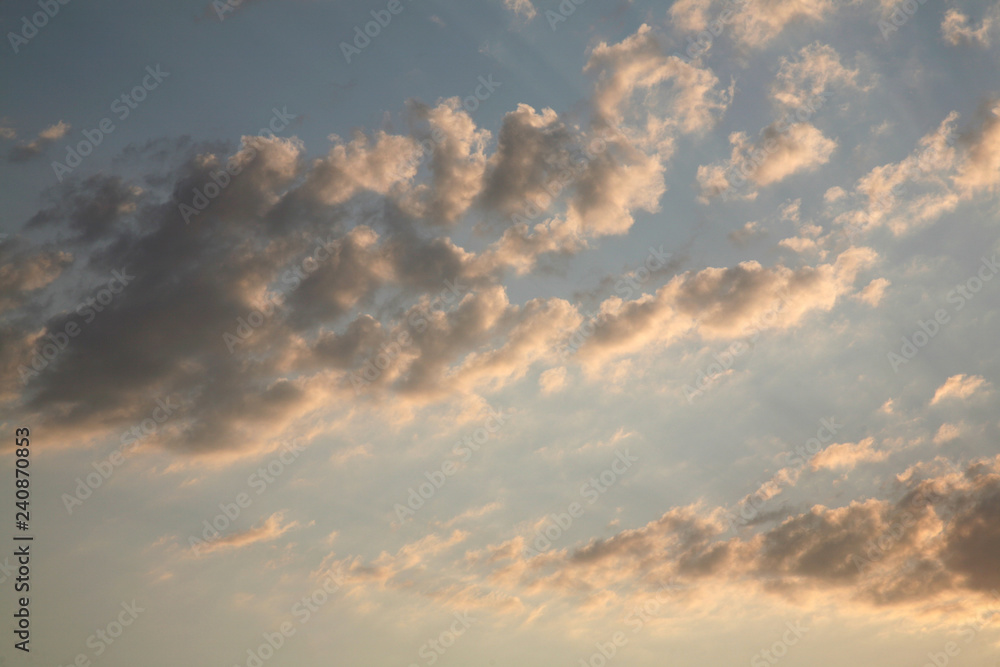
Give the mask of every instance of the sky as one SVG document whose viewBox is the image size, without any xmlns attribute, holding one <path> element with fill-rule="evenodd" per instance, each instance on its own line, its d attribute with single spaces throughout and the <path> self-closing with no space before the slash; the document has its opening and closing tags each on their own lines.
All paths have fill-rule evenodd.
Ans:
<svg viewBox="0 0 1000 667">
<path fill-rule="evenodd" d="M 0 571 L 4 625 L 0 665 L 292 667 L 700 666 L 1000 666 L 1000 410 L 1000 278 L 1000 4 L 994 0 L 613 0 L 371 0 L 185 0 L 161 3 L 16 1 L 0 6 L 0 469 L 7 506 Z M 17 536 L 30 536 L 30 579 L 18 583 Z M 27 527 L 17 528 L 13 503 L 28 488 Z M 20 608 L 30 609 L 29 644 L 16 634 Z"/>
</svg>

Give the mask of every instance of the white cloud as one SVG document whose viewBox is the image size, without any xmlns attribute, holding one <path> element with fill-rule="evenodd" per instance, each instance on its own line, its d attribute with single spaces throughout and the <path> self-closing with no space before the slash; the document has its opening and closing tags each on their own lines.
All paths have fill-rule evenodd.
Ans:
<svg viewBox="0 0 1000 667">
<path fill-rule="evenodd" d="M 504 6 L 509 10 L 519 17 L 528 20 L 532 19 L 538 14 L 536 9 L 530 0 L 504 0 Z"/>
<path fill-rule="evenodd" d="M 771 89 L 772 98 L 780 105 L 788 109 L 808 108 L 809 103 L 824 93 L 835 89 L 842 95 L 846 90 L 865 91 L 872 89 L 872 84 L 862 86 L 859 82 L 860 74 L 858 69 L 849 69 L 842 64 L 840 56 L 832 46 L 818 43 L 801 48 L 794 60 L 783 56 L 780 62 L 779 70 Z"/>
<path fill-rule="evenodd" d="M 886 278 L 875 278 L 865 288 L 855 295 L 856 299 L 873 307 L 877 306 L 881 301 L 884 296 L 887 289 L 892 283 Z"/>
<path fill-rule="evenodd" d="M 976 375 L 971 375 L 960 374 L 949 377 L 942 386 L 937 389 L 930 403 L 931 405 L 935 405 L 944 400 L 951 398 L 962 400 L 968 399 L 981 390 L 989 390 L 990 384 L 982 376 Z"/>
<path fill-rule="evenodd" d="M 567 372 L 565 367 L 558 367 L 544 371 L 539 378 L 539 384 L 543 394 L 552 394 L 561 391 L 566 385 L 566 380 Z"/>
<path fill-rule="evenodd" d="M 978 28 L 973 28 L 969 16 L 953 6 L 945 13 L 941 25 L 942 37 L 954 47 L 964 43 L 985 48 L 990 46 L 990 34 L 997 21 L 997 11 L 995 7 L 992 13 L 984 17 Z"/>
</svg>

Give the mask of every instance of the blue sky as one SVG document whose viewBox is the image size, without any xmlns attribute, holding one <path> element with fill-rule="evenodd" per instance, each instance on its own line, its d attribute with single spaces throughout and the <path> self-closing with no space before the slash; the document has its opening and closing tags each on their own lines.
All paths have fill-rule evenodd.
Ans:
<svg viewBox="0 0 1000 667">
<path fill-rule="evenodd" d="M 218 2 L 53 4 L 46 20 L 36 2 L 5 3 L 1 11 L 0 206 L 0 426 L 11 436 L 0 467 L 14 475 L 14 429 L 30 428 L 33 557 L 31 653 L 3 644 L 8 664 L 431 665 L 844 665 L 993 664 L 1000 641 L 989 615 L 1000 608 L 1000 455 L 997 451 L 998 197 L 1000 186 L 1000 6 L 995 2 L 778 0 L 580 3 L 531 0 L 355 2 L 251 0 L 217 12 Z M 375 36 L 347 62 L 357 26 Z M 13 599 L 13 579 L 0 568 L 0 589 Z M 63 170 L 70 150 L 88 153 Z"/>
</svg>

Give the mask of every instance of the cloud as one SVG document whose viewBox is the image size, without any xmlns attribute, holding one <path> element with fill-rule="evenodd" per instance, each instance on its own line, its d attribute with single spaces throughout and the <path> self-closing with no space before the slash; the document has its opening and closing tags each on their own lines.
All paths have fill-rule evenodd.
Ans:
<svg viewBox="0 0 1000 667">
<path fill-rule="evenodd" d="M 987 190 L 991 193 L 995 192 L 1000 184 L 1000 98 L 995 98 L 985 102 L 979 110 L 980 124 L 962 139 L 967 152 L 957 167 L 957 173 L 954 178 L 956 184 L 966 198 L 980 190 Z"/>
<path fill-rule="evenodd" d="M 999 539 L 1000 457 L 975 460 L 964 469 L 924 476 L 911 469 L 898 477 L 890 498 L 853 500 L 840 507 L 815 505 L 800 513 L 770 515 L 757 522 L 754 530 L 730 538 L 725 511 L 697 504 L 671 508 L 650 523 L 579 545 L 547 550 L 533 557 L 525 556 L 523 535 L 467 553 L 450 567 L 460 567 L 463 580 L 477 577 L 525 594 L 537 595 L 547 590 L 564 595 L 579 595 L 594 589 L 632 588 L 648 592 L 656 583 L 670 580 L 689 583 L 697 588 L 739 585 L 794 600 L 811 590 L 842 597 L 875 613 L 881 608 L 907 605 L 915 612 L 936 605 L 940 613 L 964 618 L 964 612 L 983 601 L 982 595 L 1000 584 L 990 546 Z M 449 535 L 431 534 L 402 548 L 394 555 L 382 554 L 368 566 L 357 560 L 341 563 L 356 575 L 356 581 L 390 582 L 397 588 L 411 588 L 418 567 L 463 541 L 466 536 L 456 531 Z M 870 437 L 853 444 L 833 445 L 819 467 L 851 467 L 860 461 L 882 460 Z M 437 588 L 443 581 L 423 581 L 422 590 Z M 527 521 L 522 528 L 531 531 L 535 523 Z M 944 605 L 962 601 L 957 608 Z"/>
<path fill-rule="evenodd" d="M 430 108 L 415 102 L 410 105 L 414 114 L 428 123 L 431 145 L 430 168 L 433 175 L 432 182 L 414 189 L 404 207 L 412 214 L 446 224 L 454 223 L 470 206 L 483 188 L 483 178 L 486 168 L 485 147 L 491 136 L 488 131 L 478 129 L 468 114 L 462 108 L 458 97 L 445 100 L 435 107 Z"/>
<path fill-rule="evenodd" d="M 61 275 L 64 269 L 72 263 L 73 257 L 69 252 L 53 250 L 43 250 L 33 253 L 15 242 L 0 243 L 0 260 L 4 261 L 0 269 L 0 313 L 19 306 L 25 302 L 32 293 L 49 285 Z"/>
<path fill-rule="evenodd" d="M 356 458 L 371 458 L 373 455 L 369 446 L 363 445 L 359 445 L 354 447 L 339 450 L 330 456 L 330 461 L 337 466 L 341 466 Z"/>
<path fill-rule="evenodd" d="M 526 20 L 531 20 L 538 14 L 536 9 L 530 0 L 503 0 L 505 8 L 512 12 L 517 16 Z"/>
<path fill-rule="evenodd" d="M 995 96 L 982 101 L 973 125 L 961 133 L 956 131 L 958 112 L 950 112 L 934 130 L 921 138 L 912 152 L 901 161 L 877 166 L 858 180 L 851 194 L 837 198 L 850 201 L 847 209 L 835 216 L 834 222 L 855 233 L 886 225 L 894 234 L 901 235 L 919 226 L 931 223 L 964 202 L 972 201 L 981 195 L 992 196 L 1000 185 L 1000 106 Z"/>
<path fill-rule="evenodd" d="M 560 344 L 583 320 L 575 306 L 554 297 L 513 305 L 497 281 L 504 271 L 529 272 L 542 254 L 578 252 L 590 239 L 628 231 L 636 209 L 656 210 L 663 192 L 664 154 L 642 150 L 627 133 L 568 127 L 555 111 L 521 105 L 504 117 L 495 152 L 487 154 L 488 132 L 477 127 L 452 99 L 433 106 L 410 104 L 414 135 L 356 133 L 349 142 L 335 137 L 328 155 L 306 163 L 299 139 L 245 136 L 234 150 L 215 144 L 178 144 L 166 161 L 160 145 L 131 150 L 128 159 L 149 169 L 143 189 L 113 174 L 71 180 L 46 193 L 46 204 L 29 221 L 29 226 L 54 230 L 89 258 L 70 299 L 85 299 L 96 278 L 127 265 L 136 279 L 72 340 L 55 364 L 31 379 L 21 393 L 6 393 L 4 408 L 31 415 L 70 442 L 85 440 L 143 420 L 156 398 L 182 399 L 184 408 L 148 442 L 192 454 L 222 457 L 268 449 L 300 420 L 329 403 L 357 396 L 352 380 L 389 345 L 399 351 L 364 389 L 374 403 L 392 394 L 400 405 L 420 405 L 459 394 L 492 390 L 519 379 L 534 365 L 551 366 Z M 503 214 L 520 211 L 525 201 L 548 193 L 549 179 L 582 143 L 592 148 L 559 195 L 563 202 L 544 223 L 512 225 L 478 254 L 415 228 L 433 229 L 475 210 Z M 654 40 L 643 29 L 620 45 L 597 47 L 592 57 L 597 108 L 618 109 L 614 68 L 632 68 L 629 52 L 647 54 L 636 79 L 624 76 L 626 90 L 664 76 L 684 82 L 715 81 L 676 60 L 653 54 Z M 43 338 L 37 333 L 57 331 L 80 316 L 54 304 L 3 325 L 11 356 L 0 369 L 10 381 Z M 240 172 L 192 215 L 196 194 L 225 168 Z M 7 268 L 10 287 L 45 284 Z M 702 107 L 681 102 L 682 118 Z M 421 159 L 429 159 L 426 179 L 417 174 Z M 435 304 L 430 295 L 444 292 L 449 299 Z M 557 374 L 548 374 L 546 384 L 555 391 Z"/>
<path fill-rule="evenodd" d="M 511 269 L 518 275 L 530 273 L 536 266 L 539 257 L 548 254 L 574 254 L 587 246 L 584 235 L 571 228 L 561 219 L 554 218 L 531 227 L 528 223 L 519 222 L 505 230 L 502 236 L 474 261 L 477 273 L 492 273 L 505 269 Z"/>
<path fill-rule="evenodd" d="M 778 135 L 776 128 L 772 126 L 764 131 L 763 138 L 765 145 L 769 139 L 776 139 L 778 147 L 775 151 L 766 156 L 753 172 L 752 179 L 761 186 L 772 184 L 800 171 L 809 171 L 827 163 L 837 145 L 836 141 L 827 138 L 816 128 L 810 124 L 802 123 L 791 126 L 787 133 Z"/>
<path fill-rule="evenodd" d="M 959 9 L 952 7 L 945 14 L 942 20 L 941 27 L 942 36 L 952 47 L 963 43 L 984 48 L 990 47 L 990 34 L 998 19 L 996 6 L 991 14 L 985 15 L 978 29 L 974 29 L 971 24 L 970 18 Z"/>
<path fill-rule="evenodd" d="M 566 386 L 566 377 L 567 373 L 565 367 L 558 367 L 544 371 L 539 378 L 539 385 L 543 394 L 552 394 L 560 391 Z"/>
<path fill-rule="evenodd" d="M 664 167 L 659 157 L 648 155 L 623 143 L 614 143 L 611 148 L 590 161 L 580 175 L 574 197 L 569 202 L 564 225 L 583 238 L 625 234 L 634 224 L 633 211 L 637 209 L 653 212 L 659 211 L 659 201 L 666 189 L 663 176 Z"/>
<path fill-rule="evenodd" d="M 827 163 L 837 147 L 837 141 L 826 137 L 812 124 L 805 122 L 788 125 L 786 121 L 777 121 L 762 130 L 757 142 L 751 142 L 744 132 L 735 132 L 728 137 L 733 148 L 728 161 L 698 166 L 697 180 L 701 189 L 701 201 L 705 202 L 714 197 L 722 195 L 730 196 L 730 191 L 747 180 L 758 186 L 765 186 L 777 183 L 797 173 L 813 171 Z M 746 196 L 753 197 L 752 189 Z"/>
<path fill-rule="evenodd" d="M 51 204 L 33 215 L 28 222 L 28 227 L 64 227 L 73 233 L 74 241 L 93 242 L 107 235 L 130 214 L 135 212 L 143 191 L 141 187 L 127 184 L 119 177 L 97 174 L 79 182 L 67 182 L 51 190 L 46 194 Z"/>
<path fill-rule="evenodd" d="M 842 64 L 840 56 L 832 46 L 817 43 L 801 48 L 795 59 L 781 57 L 778 73 L 771 87 L 771 96 L 777 104 L 787 109 L 808 108 L 810 102 L 828 91 L 836 90 L 840 93 L 848 89 L 866 91 L 872 89 L 873 83 L 863 87 L 858 83 L 859 69 L 848 69 Z"/>
<path fill-rule="evenodd" d="M 874 448 L 874 438 L 870 437 L 855 443 L 836 443 L 830 445 L 815 455 L 810 462 L 813 470 L 826 469 L 853 469 L 858 463 L 883 461 L 889 456 L 890 452 L 885 450 L 878 450 Z"/>
<path fill-rule="evenodd" d="M 30 142 L 17 144 L 9 150 L 7 158 L 9 162 L 16 163 L 26 162 L 42 154 L 45 148 L 50 144 L 64 137 L 72 127 L 66 123 L 61 121 L 56 124 L 41 130 L 36 138 Z M 16 136 L 10 128 L 3 128 L 3 138 L 12 138 Z"/>
<path fill-rule="evenodd" d="M 481 305 L 475 304 L 479 321 L 468 322 L 466 313 L 460 307 L 450 325 L 466 325 L 461 327 L 451 326 L 437 333 L 433 345 L 434 352 L 448 340 L 463 336 L 466 326 L 475 323 L 473 329 L 478 337 L 496 332 L 484 325 L 498 315 L 506 313 L 510 328 L 506 329 L 505 342 L 497 347 L 473 352 L 465 357 L 455 368 L 445 369 L 438 354 L 423 354 L 409 370 L 408 375 L 399 385 L 399 392 L 407 396 L 424 395 L 427 399 L 447 388 L 448 393 L 469 391 L 482 386 L 501 387 L 509 381 L 522 377 L 534 362 L 554 359 L 557 344 L 567 333 L 579 326 L 583 317 L 567 302 L 560 299 L 533 299 L 522 308 L 506 306 L 506 294 L 498 288 L 489 292 Z M 469 297 L 469 305 L 476 303 Z M 494 313 L 487 313 L 489 307 Z"/>
<path fill-rule="evenodd" d="M 477 204 L 485 210 L 508 215 L 513 223 L 476 264 L 485 272 L 507 267 L 521 273 L 532 270 L 539 255 L 549 253 L 572 254 L 585 247 L 589 239 L 628 232 L 634 222 L 633 210 L 656 211 L 665 188 L 663 173 L 671 150 L 663 145 L 647 146 L 645 134 L 609 127 L 601 121 L 594 127 L 584 130 L 568 127 L 552 109 L 537 110 L 523 104 L 505 116 L 496 151 L 488 160 L 484 187 Z M 595 85 L 595 96 L 606 95 L 606 80 L 617 76 L 615 68 L 628 62 L 612 59 L 600 66 L 601 72 Z M 588 67 L 596 63 L 593 56 Z"/>
<path fill-rule="evenodd" d="M 337 135 L 330 136 L 335 144 L 326 157 L 315 161 L 310 170 L 303 191 L 307 197 L 327 206 L 342 204 L 359 192 L 367 190 L 384 195 L 390 194 L 397 188 L 405 189 L 406 183 L 415 176 L 420 154 L 420 150 L 414 138 L 378 131 L 371 140 L 365 133 L 356 133 L 350 142 L 345 144 Z"/>
<path fill-rule="evenodd" d="M 817 241 L 823 230 L 819 225 L 801 221 L 801 199 L 797 198 L 781 206 L 779 210 L 781 220 L 791 222 L 795 224 L 797 232 L 796 236 L 779 240 L 779 246 L 788 248 L 800 253 L 820 251 L 824 240 Z M 821 256 L 825 258 L 825 251 L 821 251 Z"/>
<path fill-rule="evenodd" d="M 647 141 L 662 141 L 664 132 L 698 133 L 709 129 L 728 104 L 727 92 L 717 88 L 719 82 L 714 73 L 666 54 L 660 41 L 649 25 L 643 24 L 635 33 L 619 43 L 610 45 L 602 41 L 594 48 L 584 71 L 597 73 L 593 102 L 598 119 L 611 126 L 621 125 L 628 113 L 638 114 L 644 119 L 636 125 L 647 127 Z M 645 103 L 631 110 L 628 104 L 640 90 L 645 96 Z M 654 115 L 654 110 L 662 106 L 669 112 L 663 116 Z M 661 84 L 671 83 L 669 88 L 661 89 Z"/>
<path fill-rule="evenodd" d="M 383 586 L 398 586 L 404 583 L 405 577 L 425 567 L 428 560 L 447 551 L 466 540 L 470 533 L 456 529 L 448 535 L 442 537 L 434 533 L 429 534 L 416 541 L 405 544 L 394 554 L 383 552 L 369 564 L 365 564 L 360 558 L 337 559 L 335 554 L 328 555 L 319 569 L 322 574 L 331 571 L 340 572 L 346 586 L 355 587 L 376 584 Z"/>
<path fill-rule="evenodd" d="M 832 0 L 756 0 L 748 3 L 738 11 L 733 20 L 734 31 L 737 39 L 747 46 L 753 48 L 762 48 L 779 34 L 789 27 L 800 23 L 820 21 L 835 10 L 836 6 Z"/>
<path fill-rule="evenodd" d="M 17 408 L 23 414 L 46 414 L 49 425 L 80 440 L 114 427 L 124 428 L 145 418 L 156 397 L 183 398 L 194 407 L 180 411 L 174 424 L 195 426 L 172 444 L 190 451 L 226 449 L 238 444 L 234 436 L 248 426 L 257 433 L 247 441 L 251 450 L 262 445 L 295 415 L 293 405 L 303 409 L 320 396 L 319 378 L 286 380 L 278 374 L 283 352 L 268 358 L 247 374 L 240 355 L 230 355 L 221 336 L 254 310 L 269 281 L 291 263 L 300 245 L 283 242 L 257 245 L 245 235 L 250 224 L 262 228 L 265 221 L 248 222 L 276 197 L 275 192 L 294 171 L 287 160 L 289 144 L 247 141 L 260 149 L 252 159 L 245 148 L 233 157 L 244 162 L 243 181 L 231 183 L 194 224 L 186 225 L 177 205 L 187 202 L 193 179 L 215 160 L 202 152 L 168 178 L 170 196 L 182 199 L 162 201 L 152 191 L 126 206 L 133 190 L 112 179 L 97 179 L 56 191 L 54 203 L 33 221 L 38 224 L 67 224 L 85 246 L 91 237 L 97 246 L 89 248 L 87 268 L 60 303 L 76 303 L 94 294 L 93 279 L 125 267 L 135 276 L 132 283 L 86 322 L 79 313 L 57 307 L 32 312 L 29 319 L 8 321 L 8 335 L 22 337 L 38 327 L 53 333 L 74 320 L 81 329 L 51 367 L 30 381 Z M 258 339 L 268 339 L 285 328 L 278 326 L 258 330 Z M 164 428 L 154 440 L 170 441 L 171 432 Z M 284 351 L 284 343 L 271 349 Z M 31 354 L 19 361 L 28 364 Z"/>
<path fill-rule="evenodd" d="M 826 190 L 824 194 L 824 201 L 827 203 L 832 203 L 838 201 L 846 196 L 846 192 L 841 186 L 835 186 Z"/>
<path fill-rule="evenodd" d="M 750 589 L 754 594 L 765 593 L 805 604 L 813 591 L 827 598 L 833 595 L 855 612 L 877 614 L 896 606 L 918 615 L 934 614 L 961 624 L 969 613 L 990 603 L 989 593 L 1000 584 L 993 554 L 1000 541 L 1000 459 L 987 459 L 971 464 L 966 470 L 923 480 L 912 478 L 898 492 L 895 500 L 869 498 L 837 507 L 817 505 L 802 513 L 766 519 L 753 534 L 727 540 L 724 514 L 695 505 L 674 508 L 642 527 L 622 531 L 607 539 L 595 539 L 582 546 L 547 553 L 522 561 L 516 539 L 474 556 L 471 561 L 479 567 L 494 566 L 489 576 L 524 590 L 546 589 L 568 595 L 598 589 L 633 589 L 637 595 L 648 594 L 664 581 L 675 581 L 697 591 Z M 699 604 L 698 595 L 674 598 L 681 607 Z"/>
<path fill-rule="evenodd" d="M 317 267 L 300 281 L 288 300 L 292 312 L 288 321 L 292 326 L 302 329 L 324 323 L 334 322 L 371 298 L 379 288 L 392 284 L 400 279 L 392 247 L 380 241 L 378 233 L 370 227 L 358 225 L 341 237 L 322 246 L 329 257 L 324 262 L 317 262 Z"/>
<path fill-rule="evenodd" d="M 298 522 L 283 523 L 284 512 L 276 512 L 268 517 L 260 526 L 243 531 L 230 534 L 219 538 L 199 547 L 200 551 L 207 554 L 222 551 L 228 551 L 238 549 L 258 543 L 273 541 L 288 531 L 299 526 Z"/>
<path fill-rule="evenodd" d="M 935 405 L 944 400 L 951 398 L 966 400 L 981 390 L 987 391 L 991 385 L 981 375 L 971 375 L 960 374 L 949 377 L 936 391 L 929 405 Z"/>
<path fill-rule="evenodd" d="M 299 139 L 245 136 L 234 150 L 215 144 L 151 145 L 129 150 L 130 165 L 146 169 L 144 189 L 114 174 L 71 180 L 47 192 L 45 205 L 29 220 L 29 227 L 53 231 L 88 257 L 79 281 L 61 298 L 2 325 L 10 356 L 0 366 L 10 387 L 18 387 L 17 373 L 44 336 L 81 317 L 59 304 L 88 297 L 98 277 L 126 266 L 135 280 L 91 321 L 44 372 L 33 376 L 21 392 L 4 394 L 4 409 L 32 415 L 75 443 L 142 421 L 157 398 L 183 399 L 184 408 L 148 442 L 197 455 L 231 456 L 238 450 L 265 451 L 301 418 L 338 398 L 357 397 L 351 378 L 404 332 L 410 336 L 397 359 L 368 386 L 367 396 L 377 402 L 383 394 L 396 394 L 401 405 L 426 403 L 460 393 L 494 388 L 521 377 L 532 364 L 552 361 L 558 341 L 581 322 L 576 309 L 561 299 L 540 299 L 515 306 L 495 282 L 506 269 L 529 270 L 542 253 L 576 252 L 587 238 L 627 230 L 633 207 L 655 208 L 662 186 L 661 164 L 615 136 L 577 171 L 578 185 L 566 187 L 564 213 L 531 231 L 515 224 L 478 255 L 424 231 L 455 220 L 473 209 L 504 213 L 545 188 L 547 176 L 577 141 L 552 110 L 536 111 L 523 105 L 506 116 L 495 153 L 486 155 L 487 132 L 476 127 L 451 99 L 432 106 L 410 105 L 415 135 L 357 134 L 347 143 L 335 137 L 328 155 L 306 163 Z M 41 289 L 58 275 L 51 270 L 68 255 L 5 267 L 7 292 Z M 206 204 L 195 205 L 219 171 L 238 171 Z M 417 178 L 427 132 L 433 135 L 426 180 Z M 22 298 L 6 299 L 6 308 L 23 308 Z M 428 293 L 450 295 L 434 304 Z"/>
<path fill-rule="evenodd" d="M 568 383 L 556 350 L 584 321 L 579 307 L 562 298 L 546 297 L 514 302 L 502 280 L 512 272 L 523 276 L 588 247 L 597 239 L 629 232 L 639 211 L 659 211 L 671 149 L 663 139 L 701 131 L 729 103 L 712 72 L 664 55 L 659 40 L 646 25 L 618 43 L 598 42 L 586 64 L 593 81 L 592 122 L 522 104 L 505 114 L 496 135 L 476 125 L 454 99 L 408 104 L 406 132 L 356 132 L 348 141 L 335 136 L 327 153 L 311 161 L 301 140 L 246 136 L 236 146 L 184 143 L 136 146 L 126 156 L 137 175 L 131 179 L 110 174 L 71 180 L 49 191 L 28 227 L 57 236 L 85 259 L 75 284 L 38 288 L 38 308 L 26 309 L 22 300 L 8 301 L 16 316 L 3 324 L 2 337 L 22 358 L 0 366 L 9 386 L 19 387 L 15 372 L 45 337 L 80 317 L 66 306 L 90 295 L 97 279 L 128 265 L 136 280 L 83 329 L 51 367 L 6 398 L 3 409 L 24 413 L 75 444 L 142 421 L 157 397 L 183 398 L 175 429 L 165 429 L 149 442 L 192 456 L 230 456 L 264 450 L 305 420 L 341 405 L 404 411 L 452 398 L 495 391 L 537 372 L 542 392 L 557 392 Z M 854 248 L 829 259 L 820 253 L 800 268 L 751 262 L 684 272 L 650 295 L 604 299 L 595 331 L 580 348 L 579 361 L 595 368 L 618 356 L 692 337 L 715 339 L 738 336 L 767 317 L 766 327 L 787 328 L 855 293 L 854 279 L 878 257 L 868 248 Z M 792 127 L 754 176 L 767 183 L 813 167 L 833 142 L 806 124 Z M 227 166 L 240 172 L 189 220 L 181 210 Z M 484 221 L 466 247 L 444 234 L 461 220 Z M 529 221 L 511 219 L 535 199 L 548 205 Z M 810 86 L 813 75 L 787 75 Z M 570 165 L 571 178 L 552 185 Z M 358 387 L 354 381 L 366 371 L 371 377 Z M 839 71 L 830 81 L 851 78 Z M 788 208 L 787 220 L 802 216 Z M 865 298 L 876 302 L 876 286 Z"/>
<path fill-rule="evenodd" d="M 669 17 L 674 29 L 685 32 L 699 32 L 705 30 L 712 20 L 717 20 L 733 33 L 734 39 L 744 46 L 753 49 L 761 49 L 786 29 L 806 22 L 818 22 L 833 12 L 836 6 L 831 0 L 760 0 L 731 2 L 727 0 L 679 0 L 670 7 Z"/>
<path fill-rule="evenodd" d="M 62 121 L 41 131 L 38 136 L 39 139 L 48 142 L 55 141 L 65 136 L 70 129 L 70 125 Z"/>
<path fill-rule="evenodd" d="M 706 339 L 738 337 L 749 329 L 786 328 L 797 325 L 806 314 L 814 310 L 829 311 L 840 296 L 848 294 L 859 271 L 873 263 L 877 256 L 871 249 L 846 250 L 833 263 L 793 270 L 783 266 L 767 268 L 754 261 L 744 262 L 730 268 L 710 268 L 678 275 L 654 294 L 647 294 L 628 302 L 614 296 L 602 303 L 594 334 L 585 341 L 578 354 L 585 363 L 600 363 L 620 354 L 637 351 L 651 344 L 666 345 L 695 333 Z"/>
<path fill-rule="evenodd" d="M 814 239 L 802 237 L 791 237 L 780 240 L 779 242 L 779 246 L 788 248 L 798 253 L 805 253 L 818 250 L 818 245 Z"/>
<path fill-rule="evenodd" d="M 801 197 L 781 205 L 780 214 L 782 220 L 791 221 L 795 223 L 799 223 L 801 214 Z"/>
<path fill-rule="evenodd" d="M 491 502 L 478 507 L 473 507 L 466 510 L 457 515 L 443 524 L 439 523 L 440 527 L 447 529 L 457 524 L 473 519 L 478 519 L 490 513 L 500 509 L 504 506 L 499 502 Z"/>
<path fill-rule="evenodd" d="M 553 109 L 544 109 L 539 112 L 527 104 L 519 104 L 516 110 L 506 113 L 498 137 L 496 150 L 489 160 L 482 198 L 483 205 L 489 209 L 507 214 L 522 213 L 529 201 L 535 201 L 548 195 L 544 188 L 556 165 L 568 150 L 571 138 L 567 128 Z"/>
<path fill-rule="evenodd" d="M 877 306 L 881 301 L 884 296 L 887 289 L 891 284 L 890 280 L 883 278 L 875 278 L 865 288 L 855 295 L 858 300 L 873 307 Z"/>
<path fill-rule="evenodd" d="M 943 444 L 951 441 L 959 437 L 962 431 L 961 424 L 945 423 L 940 426 L 933 439 L 934 444 Z"/>
<path fill-rule="evenodd" d="M 710 17 L 709 13 L 713 0 L 678 0 L 671 5 L 668 13 L 673 27 L 680 31 L 693 32 L 699 32 L 705 29 Z"/>
<path fill-rule="evenodd" d="M 756 238 L 763 236 L 768 232 L 756 221 L 751 221 L 746 223 L 741 227 L 730 232 L 727 236 L 732 242 L 739 246 L 743 246 Z"/>
</svg>

